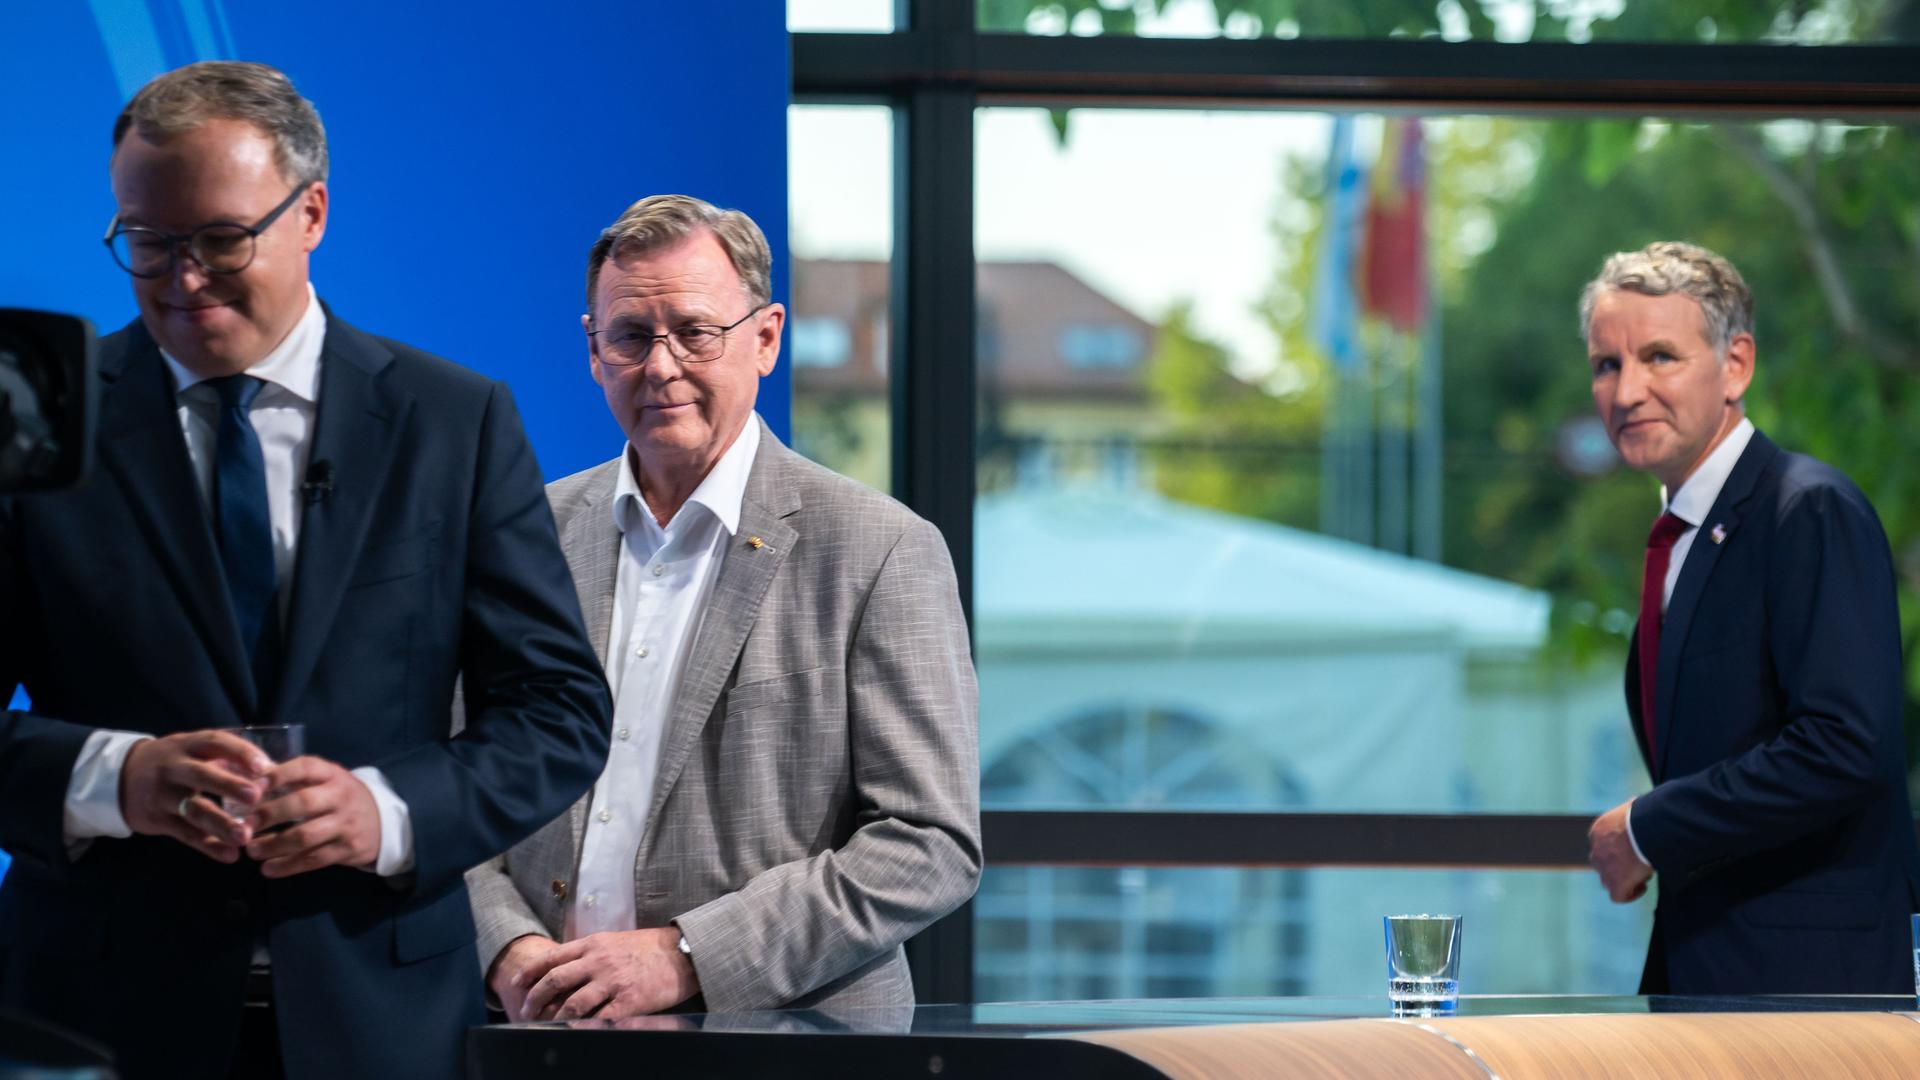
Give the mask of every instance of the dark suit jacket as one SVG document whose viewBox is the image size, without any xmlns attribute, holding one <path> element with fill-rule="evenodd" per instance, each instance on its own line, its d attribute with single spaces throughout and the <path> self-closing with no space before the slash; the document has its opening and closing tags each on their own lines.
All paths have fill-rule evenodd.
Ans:
<svg viewBox="0 0 1920 1080">
<path fill-rule="evenodd" d="M 1635 801 L 1630 815 L 1636 841 L 1658 874 L 1659 898 L 1643 993 L 1910 993 L 1913 989 L 1908 917 L 1920 893 L 1920 859 L 1905 781 L 1901 639 L 1892 563 L 1883 528 L 1865 497 L 1844 475 L 1814 459 L 1782 450 L 1756 432 L 1697 534 L 1668 603 L 1658 664 L 1656 753 L 1648 761 L 1655 788 Z M 1639 673 L 1630 659 L 1626 694 L 1636 734 L 1640 734 Z"/>
<path fill-rule="evenodd" d="M 24 683 L 35 711 L 7 714 L 0 732 L 0 843 L 17 857 L 0 891 L 0 1000 L 111 1044 L 126 1076 L 225 1076 L 256 936 L 271 948 L 275 998 L 290 1077 L 462 1076 L 462 1030 L 484 1019 L 463 873 L 559 814 L 598 777 L 607 751 L 610 706 L 530 450 L 505 387 L 415 349 L 365 334 L 329 315 L 311 460 L 333 463 L 334 491 L 305 505 L 275 692 L 259 701 L 225 589 L 214 537 L 191 473 L 168 375 L 153 340 L 138 322 L 101 343 L 99 469 L 75 492 L 0 500 L 0 690 Z M 95 726 L 166 733 L 246 722 L 304 722 L 309 752 L 351 767 L 377 764 L 410 810 L 416 866 L 396 880 L 338 867 L 269 883 L 250 860 L 226 868 L 167 838 L 99 839 L 71 862 L 61 840 L 65 788 L 79 749 Z M 448 737 L 449 700 L 465 673 L 466 729 Z"/>
</svg>

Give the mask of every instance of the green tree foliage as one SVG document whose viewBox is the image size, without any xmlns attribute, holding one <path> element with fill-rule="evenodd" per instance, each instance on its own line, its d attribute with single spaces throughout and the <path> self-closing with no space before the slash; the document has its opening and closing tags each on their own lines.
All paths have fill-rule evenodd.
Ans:
<svg viewBox="0 0 1920 1080">
<path fill-rule="evenodd" d="M 1910 634 L 1920 602 L 1920 476 L 1911 465 L 1911 434 L 1920 418 L 1920 141 L 1911 129 L 1784 121 L 1765 124 L 1567 123 L 1544 125 L 1539 167 L 1528 192 L 1501 217 L 1498 239 L 1446 299 L 1447 408 L 1450 435 L 1541 466 L 1503 471 L 1464 495 L 1448 520 L 1449 550 L 1465 567 L 1545 587 L 1584 611 L 1634 610 L 1639 548 L 1656 505 L 1651 481 L 1624 472 L 1580 482 L 1549 468 L 1560 423 L 1593 409 L 1573 299 L 1607 254 L 1664 238 L 1688 238 L 1725 254 L 1741 268 L 1756 296 L 1757 375 L 1747 400 L 1749 415 L 1782 444 L 1823 457 L 1851 474 L 1878 507 L 1902 569 L 1902 604 Z M 1909 662 L 1910 699 L 1920 700 L 1920 663 Z M 1593 630 L 1575 619 L 1565 629 L 1576 643 Z"/>
<path fill-rule="evenodd" d="M 1209 0 L 1216 23 L 1226 32 L 1239 37 L 1446 37 L 1454 39 L 1492 39 L 1500 28 L 1494 13 L 1503 13 L 1532 41 L 1758 42 L 1771 41 L 1806 43 L 1910 41 L 1920 38 L 1920 7 L 1909 0 L 1626 0 L 1617 7 L 1585 0 L 1415 0 Z M 1076 33 L 1134 34 L 1145 20 L 1191 0 L 977 0 L 977 25 L 983 30 L 1001 32 L 1068 29 Z"/>
<path fill-rule="evenodd" d="M 1177 303 L 1160 326 L 1156 351 L 1148 366 L 1148 387 L 1166 422 L 1166 432 L 1148 445 L 1155 487 L 1182 502 L 1312 529 L 1318 514 L 1319 484 L 1317 460 L 1311 450 L 1319 431 L 1322 403 L 1318 387 L 1278 393 L 1234 375 L 1225 349 L 1198 336 L 1191 328 L 1191 305 Z"/>
<path fill-rule="evenodd" d="M 1757 297 L 1757 373 L 1747 413 L 1781 444 L 1819 456 L 1850 473 L 1877 506 L 1895 551 L 1907 641 L 1920 641 L 1920 474 L 1911 447 L 1920 416 L 1920 127 L 1801 121 L 1681 123 L 1656 118 L 1528 120 L 1452 117 L 1429 122 L 1431 254 L 1442 317 L 1447 448 L 1445 551 L 1450 564 L 1548 590 L 1556 597 L 1556 642 L 1577 655 L 1620 651 L 1636 602 L 1644 533 L 1658 505 L 1653 481 L 1621 469 L 1586 478 L 1561 468 L 1557 447 L 1566 423 L 1594 413 L 1575 299 L 1608 253 L 1674 237 L 1715 248 L 1740 267 Z M 1276 216 L 1277 265 L 1268 305 L 1271 325 L 1308 389 L 1273 395 L 1232 378 L 1221 350 L 1193 338 L 1182 307 L 1169 317 L 1152 384 L 1181 431 L 1205 426 L 1215 443 L 1309 438 L 1324 397 L 1323 363 L 1313 356 L 1305 317 L 1318 224 L 1290 230 L 1285 207 Z M 1920 3 L 1904 0 L 1626 0 L 1609 19 L 1581 0 L 1539 0 L 1532 9 L 1529 39 L 1815 43 L 1920 41 Z M 1494 37 L 1496 0 L 1211 0 L 1218 23 L 1238 36 Z M 1157 466 L 1163 489 L 1217 508 L 1298 523 L 1309 501 L 1277 490 L 1218 453 Z M 1045 25 L 1085 32 L 1126 33 L 1180 0 L 981 0 L 981 28 L 1014 31 Z M 1320 205 L 1318 163 L 1292 162 L 1284 198 Z M 1908 650 L 1909 753 L 1920 754 L 1920 648 Z M 1281 470 L 1307 491 L 1305 469 Z"/>
</svg>

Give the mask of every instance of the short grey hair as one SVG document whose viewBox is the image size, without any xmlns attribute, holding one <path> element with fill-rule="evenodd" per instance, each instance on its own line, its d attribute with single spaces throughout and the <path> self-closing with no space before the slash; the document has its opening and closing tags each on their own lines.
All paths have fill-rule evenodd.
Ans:
<svg viewBox="0 0 1920 1080">
<path fill-rule="evenodd" d="M 719 208 L 693 196 L 666 194 L 646 197 L 630 205 L 613 224 L 602 231 L 590 250 L 587 267 L 586 296 L 588 313 L 593 312 L 600 269 L 610 259 L 665 250 L 706 230 L 714 236 L 730 260 L 748 297 L 758 306 L 771 301 L 771 254 L 762 229 L 743 211 Z"/>
<path fill-rule="evenodd" d="M 1583 337 L 1588 332 L 1593 309 L 1599 296 L 1607 290 L 1628 291 L 1655 297 L 1678 293 L 1696 301 L 1703 314 L 1707 341 L 1723 356 L 1735 335 L 1753 333 L 1753 297 L 1741 274 L 1727 259 L 1701 246 L 1681 241 L 1658 241 L 1636 251 L 1615 253 L 1607 258 L 1598 276 L 1586 285 L 1580 297 L 1579 312 Z"/>
<path fill-rule="evenodd" d="M 295 89 L 290 79 L 282 72 L 265 64 L 233 61 L 205 61 L 184 66 L 154 78 L 138 91 L 119 114 L 112 131 L 116 152 L 128 131 L 137 128 L 143 136 L 159 140 L 191 131 L 211 120 L 224 119 L 248 122 L 274 141 L 276 163 L 284 178 L 294 185 L 324 181 L 328 173 L 328 153 L 325 132 L 315 106 Z"/>
</svg>

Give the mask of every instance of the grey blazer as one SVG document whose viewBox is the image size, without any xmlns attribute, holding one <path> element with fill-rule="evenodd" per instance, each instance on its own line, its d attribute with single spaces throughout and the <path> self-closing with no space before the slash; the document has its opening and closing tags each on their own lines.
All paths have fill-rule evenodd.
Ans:
<svg viewBox="0 0 1920 1080">
<path fill-rule="evenodd" d="M 893 500 L 810 462 L 781 444 L 763 427 L 738 523 L 678 688 L 634 875 L 639 928 L 677 924 L 690 946 L 706 1010 L 898 1005 L 914 1001 L 902 942 L 972 896 L 982 864 L 978 830 L 977 689 L 950 556 L 938 530 Z M 559 939 L 584 835 L 590 792 L 569 813 L 469 875 L 483 973 L 512 939 L 530 933 Z M 610 508 L 620 465 L 617 459 L 550 484 L 547 491 L 595 648 L 606 656 L 620 538 Z"/>
</svg>

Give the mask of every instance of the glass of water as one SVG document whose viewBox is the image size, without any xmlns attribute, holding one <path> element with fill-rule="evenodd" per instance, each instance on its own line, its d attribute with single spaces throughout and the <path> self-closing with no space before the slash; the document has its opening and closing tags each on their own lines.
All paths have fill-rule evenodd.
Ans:
<svg viewBox="0 0 1920 1080">
<path fill-rule="evenodd" d="M 1414 915 L 1390 915 L 1383 918 L 1389 978 L 1388 995 L 1395 1015 L 1448 1015 L 1457 1009 L 1461 927 L 1461 915 Z"/>
<path fill-rule="evenodd" d="M 226 729 L 258 747 L 277 765 L 305 753 L 304 723 L 273 725 L 253 725 Z M 235 818 L 243 817 L 251 809 L 222 798 L 222 809 Z M 269 790 L 261 800 L 268 801 L 285 793 L 280 790 Z"/>
</svg>

